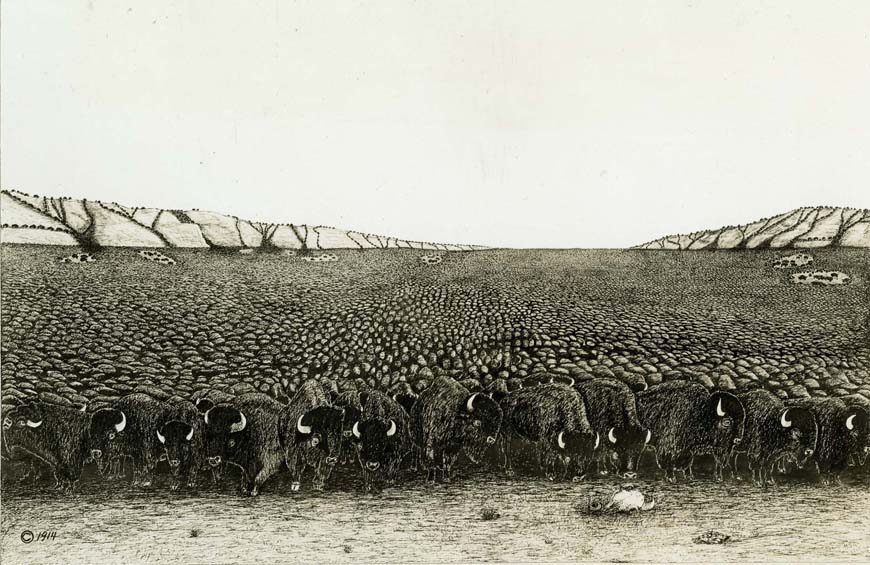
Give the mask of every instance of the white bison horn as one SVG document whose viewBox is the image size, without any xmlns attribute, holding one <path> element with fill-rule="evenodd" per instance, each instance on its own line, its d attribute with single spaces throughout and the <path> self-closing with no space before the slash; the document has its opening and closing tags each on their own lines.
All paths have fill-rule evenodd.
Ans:
<svg viewBox="0 0 870 565">
<path fill-rule="evenodd" d="M 121 422 L 115 425 L 116 432 L 120 433 L 121 432 L 125 429 L 126 425 L 126 418 L 125 414 L 121 411 L 121 415 L 122 417 Z"/>
<path fill-rule="evenodd" d="M 598 433 L 596 433 L 596 440 L 593 449 L 594 450 L 598 448 L 600 443 L 600 437 Z"/>
<path fill-rule="evenodd" d="M 560 449 L 565 449 L 566 445 L 563 439 L 564 431 L 563 431 L 561 432 L 560 432 L 557 438 L 557 442 Z"/>
<path fill-rule="evenodd" d="M 571 377 L 569 377 L 570 383 L 568 386 L 571 387 L 573 387 L 575 383 L 575 380 Z"/>
<path fill-rule="evenodd" d="M 648 444 L 651 439 L 651 430 L 647 430 L 646 438 L 645 441 L 645 445 Z"/>
<path fill-rule="evenodd" d="M 361 433 L 358 428 L 359 421 L 356 421 L 352 429 L 352 430 L 353 435 L 357 438 L 361 438 Z"/>
<path fill-rule="evenodd" d="M 789 428 L 792 426 L 792 422 L 787 418 L 789 410 L 787 409 L 782 413 L 781 417 L 781 421 L 780 419 L 781 425 L 785 428 Z"/>
<path fill-rule="evenodd" d="M 717 405 L 716 412 L 718 417 L 724 417 L 726 414 L 723 409 L 722 406 L 722 399 L 720 398 Z"/>
<path fill-rule="evenodd" d="M 87 405 L 85 404 L 83 404 L 79 411 L 83 413 L 86 412 Z"/>
<path fill-rule="evenodd" d="M 156 433 L 157 437 L 161 444 L 165 444 L 165 437 L 162 435 L 161 434 L 159 430 L 157 430 Z"/>
<path fill-rule="evenodd" d="M 204 415 L 204 421 L 207 426 L 209 424 L 208 419 L 208 415 L 210 411 L 210 409 L 206 411 Z"/>
<path fill-rule="evenodd" d="M 466 408 L 468 412 L 472 412 L 474 410 L 473 405 L 475 398 L 480 394 L 476 392 L 470 396 L 466 404 Z"/>
<path fill-rule="evenodd" d="M 31 428 L 37 428 L 41 426 L 44 420 L 40 420 L 36 422 L 32 421 L 28 419 L 26 422 L 26 425 Z"/>
<path fill-rule="evenodd" d="M 304 417 L 304 414 L 298 418 L 297 423 L 297 431 L 302 434 L 310 434 L 312 430 L 311 431 L 311 426 L 305 426 L 301 423 Z"/>
<path fill-rule="evenodd" d="M 615 444 L 617 443 L 617 439 L 614 432 L 614 427 L 611 427 L 608 433 L 608 439 L 611 443 Z"/>
<path fill-rule="evenodd" d="M 644 386 L 643 390 L 647 390 L 649 387 L 648 383 L 645 381 L 643 382 Z"/>
<path fill-rule="evenodd" d="M 846 420 L 846 426 L 847 430 L 852 431 L 854 430 L 854 423 L 853 421 L 856 416 L 855 414 L 851 414 Z"/>
<path fill-rule="evenodd" d="M 391 437 L 396 433 L 397 427 L 395 422 L 392 419 L 390 420 L 391 426 L 387 432 L 387 434 L 386 432 L 387 437 Z"/>
<path fill-rule="evenodd" d="M 230 433 L 236 433 L 241 431 L 245 429 L 246 425 L 246 418 L 243 412 L 239 412 L 241 418 L 240 422 L 232 424 L 230 427 Z"/>
<path fill-rule="evenodd" d="M 189 442 L 192 438 L 194 433 L 194 430 L 192 426 L 191 425 L 191 429 L 187 436 L 185 436 L 185 440 Z"/>
</svg>

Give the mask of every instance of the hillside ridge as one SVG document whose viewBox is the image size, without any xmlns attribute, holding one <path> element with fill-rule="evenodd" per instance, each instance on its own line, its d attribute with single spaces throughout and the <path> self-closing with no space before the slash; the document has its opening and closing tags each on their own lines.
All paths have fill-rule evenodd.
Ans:
<svg viewBox="0 0 870 565">
<path fill-rule="evenodd" d="M 322 249 L 358 249 L 401 248 L 448 251 L 467 251 L 487 249 L 478 245 L 442 243 L 410 240 L 323 225 L 263 222 L 243 219 L 234 215 L 197 209 L 181 210 L 126 206 L 113 202 L 65 197 L 55 197 L 34 195 L 15 190 L 5 189 L 0 191 L 0 239 L 4 243 L 16 243 L 40 245 L 66 245 L 90 248 L 107 247 L 143 247 L 295 249 L 303 252 Z"/>
<path fill-rule="evenodd" d="M 797 248 L 844 247 L 870 247 L 870 209 L 846 207 L 818 206 L 797 208 L 781 214 L 760 219 L 747 224 L 725 226 L 715 229 L 702 230 L 689 233 L 668 235 L 633 247 L 635 249 L 678 250 L 729 249 Z"/>
</svg>

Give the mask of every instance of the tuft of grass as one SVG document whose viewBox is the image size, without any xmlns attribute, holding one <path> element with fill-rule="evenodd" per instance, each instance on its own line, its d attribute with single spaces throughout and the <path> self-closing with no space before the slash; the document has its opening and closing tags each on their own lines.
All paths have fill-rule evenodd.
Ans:
<svg viewBox="0 0 870 565">
<path fill-rule="evenodd" d="M 351 553 L 352 551 L 352 547 L 348 544 L 346 544 L 342 546 L 344 552 L 347 553 Z"/>
<path fill-rule="evenodd" d="M 554 542 L 553 538 L 549 536 L 544 536 L 543 540 L 545 544 L 550 545 L 552 545 Z"/>
<path fill-rule="evenodd" d="M 489 521 L 494 520 L 500 518 L 500 514 L 495 508 L 487 507 L 482 510 L 481 515 L 481 519 L 485 521 Z"/>
<path fill-rule="evenodd" d="M 200 536 L 201 532 L 201 530 L 197 528 L 192 528 L 189 533 L 189 537 L 194 538 L 196 538 Z"/>
</svg>

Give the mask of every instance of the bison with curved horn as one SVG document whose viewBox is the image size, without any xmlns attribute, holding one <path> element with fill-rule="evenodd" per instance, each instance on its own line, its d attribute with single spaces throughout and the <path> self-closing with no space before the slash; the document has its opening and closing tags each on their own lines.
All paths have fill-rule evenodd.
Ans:
<svg viewBox="0 0 870 565">
<path fill-rule="evenodd" d="M 308 381 L 299 389 L 282 414 L 280 436 L 284 451 L 285 461 L 291 475 L 291 490 L 299 491 L 303 474 L 308 467 L 314 470 L 313 486 L 317 490 L 323 489 L 341 455 L 345 413 L 343 409 L 334 406 L 320 384 L 314 381 Z"/>
<path fill-rule="evenodd" d="M 279 419 L 285 407 L 267 395 L 259 393 L 249 393 L 237 397 L 230 403 L 219 403 L 210 408 L 203 417 L 205 437 L 205 453 L 208 465 L 218 470 L 225 465 L 237 466 L 242 472 L 241 491 L 244 495 L 257 496 L 263 484 L 279 470 L 283 462 L 283 450 L 279 440 Z"/>
<path fill-rule="evenodd" d="M 168 405 L 165 413 L 161 419 L 162 422 L 157 430 L 157 439 L 163 451 L 159 458 L 160 461 L 167 461 L 173 478 L 170 487 L 174 491 L 184 482 L 189 487 L 196 487 L 196 479 L 198 471 L 205 466 L 204 454 L 203 419 L 199 416 L 198 409 L 190 402 L 178 397 L 172 397 L 166 401 Z"/>
<path fill-rule="evenodd" d="M 160 460 L 167 460 L 165 446 L 160 440 L 158 433 L 164 425 L 174 420 L 192 425 L 198 421 L 197 409 L 190 403 L 178 398 L 179 404 L 158 400 L 146 393 L 133 393 L 119 399 L 112 407 L 122 414 L 124 422 L 114 427 L 118 434 L 114 441 L 117 453 L 121 457 L 131 459 L 133 464 L 133 485 L 148 486 L 152 484 L 155 470 Z M 186 450 L 186 460 L 177 459 L 179 468 L 183 465 L 186 471 L 200 462 L 193 450 Z M 178 468 L 172 470 L 173 476 L 177 478 Z M 173 486 L 177 488 L 174 479 Z"/>
<path fill-rule="evenodd" d="M 532 387 L 516 390 L 505 396 L 501 403 L 504 415 L 504 424 L 500 447 L 507 473 L 513 475 L 513 451 L 515 442 L 531 443 L 536 450 L 540 469 L 551 481 L 555 476 L 557 463 L 561 464 L 563 479 L 569 475 L 576 481 L 584 478 L 595 451 L 600 445 L 601 439 L 589 422 L 582 397 L 576 390 L 560 384 L 543 384 Z"/>
<path fill-rule="evenodd" d="M 89 428 L 90 444 L 90 451 L 91 457 L 95 462 L 101 475 L 106 475 L 110 478 L 120 478 L 125 456 L 121 443 L 123 441 L 127 423 L 127 417 L 122 411 L 114 407 L 97 409 L 91 416 Z"/>
<path fill-rule="evenodd" d="M 441 471 L 442 479 L 448 483 L 451 479 L 451 472 L 460 454 L 464 452 L 471 461 L 476 464 L 487 447 L 495 443 L 502 421 L 502 412 L 497 403 L 481 392 L 472 393 L 450 377 L 440 376 L 434 380 L 430 386 L 420 394 L 414 405 L 410 416 L 411 436 L 418 453 L 418 459 L 427 471 L 427 480 L 435 481 L 437 471 Z"/>
<path fill-rule="evenodd" d="M 385 482 L 393 482 L 400 463 L 407 453 L 410 445 L 408 418 L 404 409 L 391 397 L 376 390 L 361 394 L 363 418 L 352 425 L 352 434 L 356 443 L 356 450 L 363 475 L 365 490 L 370 491 L 380 491 Z"/>
<path fill-rule="evenodd" d="M 818 426 L 817 444 L 813 456 L 823 483 L 827 485 L 841 483 L 840 474 L 847 469 L 850 459 L 863 461 L 866 456 L 867 443 L 870 432 L 870 423 L 867 410 L 856 406 L 848 406 L 842 399 L 830 398 L 806 398 L 787 401 L 786 406 L 801 407 L 810 411 L 815 418 Z"/>
<path fill-rule="evenodd" d="M 48 464 L 54 472 L 57 487 L 69 493 L 73 490 L 80 477 L 85 461 L 90 457 L 89 432 L 90 416 L 81 410 L 70 407 L 35 402 L 14 407 L 4 412 L 2 425 L 3 443 L 7 449 L 20 449 Z"/>
<path fill-rule="evenodd" d="M 632 479 L 637 477 L 638 465 L 641 455 L 651 440 L 652 432 L 641 424 L 638 415 L 636 398 L 629 386 L 623 382 L 613 379 L 594 379 L 578 383 L 575 387 L 583 398 L 587 416 L 593 429 L 603 438 L 601 448 L 598 453 L 599 473 L 604 474 L 613 471 L 623 478 Z"/>
<path fill-rule="evenodd" d="M 796 464 L 801 469 L 812 456 L 816 448 L 818 428 L 814 415 L 807 408 L 786 406 L 778 397 L 766 390 L 753 390 L 740 396 L 747 413 L 744 438 L 740 448 L 741 452 L 745 452 L 748 458 L 753 480 L 759 485 L 774 484 L 772 476 L 774 467 L 781 461 Z M 731 468 L 736 469 L 736 454 Z"/>
<path fill-rule="evenodd" d="M 734 446 L 741 442 L 746 412 L 740 400 L 730 393 L 721 391 L 710 393 L 700 384 L 681 381 L 669 381 L 651 387 L 636 394 L 640 422 L 651 431 L 651 442 L 656 452 L 656 460 L 669 482 L 676 482 L 676 470 L 682 471 L 685 477 L 692 478 L 692 464 L 696 456 L 706 454 L 712 455 L 715 462 L 715 479 L 722 480 L 724 470 L 727 466 Z"/>
</svg>

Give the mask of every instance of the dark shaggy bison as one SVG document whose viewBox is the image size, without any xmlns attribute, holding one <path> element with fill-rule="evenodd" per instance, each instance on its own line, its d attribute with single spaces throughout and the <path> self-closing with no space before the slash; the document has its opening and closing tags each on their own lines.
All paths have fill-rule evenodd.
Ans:
<svg viewBox="0 0 870 565">
<path fill-rule="evenodd" d="M 158 440 L 164 450 L 159 459 L 168 461 L 173 478 L 170 488 L 176 490 L 183 480 L 189 487 L 195 487 L 197 472 L 205 466 L 204 423 L 198 412 L 197 408 L 190 402 L 178 397 L 172 397 L 165 402 L 168 406 L 161 425 L 158 429 Z"/>
<path fill-rule="evenodd" d="M 790 400 L 785 404 L 790 407 L 801 407 L 810 411 L 815 418 L 818 428 L 817 442 L 813 457 L 823 482 L 827 485 L 840 483 L 840 475 L 848 466 L 850 459 L 863 461 L 866 456 L 866 447 L 870 424 L 867 410 L 856 406 L 848 406 L 843 400 L 834 398 L 807 398 Z"/>
<path fill-rule="evenodd" d="M 476 465 L 487 446 L 495 443 L 502 421 L 502 410 L 492 399 L 480 392 L 471 393 L 450 377 L 440 376 L 433 380 L 432 384 L 420 394 L 412 409 L 411 418 L 411 435 L 418 453 L 418 459 L 426 470 L 428 480 L 435 480 L 436 471 L 440 470 L 444 481 L 450 481 L 452 469 L 462 451 Z"/>
<path fill-rule="evenodd" d="M 163 435 L 162 430 L 165 425 L 174 421 L 190 425 L 197 423 L 198 415 L 195 407 L 191 403 L 173 404 L 156 399 L 146 393 L 134 393 L 123 397 L 116 402 L 113 408 L 125 416 L 125 427 L 115 440 L 116 455 L 133 461 L 133 485 L 149 486 L 153 480 L 153 474 L 160 460 L 168 460 L 174 477 L 172 488 L 177 488 L 179 478 L 189 482 L 195 478 L 195 466 L 201 462 L 200 454 L 189 448 L 175 451 L 172 458 L 167 457 L 165 440 L 170 436 Z M 193 442 L 193 435 L 191 435 L 192 446 L 201 447 L 200 441 Z"/>
<path fill-rule="evenodd" d="M 582 397 L 575 389 L 559 384 L 543 384 L 510 392 L 501 402 L 504 415 L 504 421 L 500 445 L 505 467 L 509 474 L 513 474 L 513 445 L 518 440 L 531 443 L 536 451 L 540 468 L 551 479 L 555 477 L 557 463 L 561 464 L 563 479 L 570 474 L 575 481 L 584 478 L 595 451 L 599 446 L 602 438 L 595 433 L 588 419 Z"/>
<path fill-rule="evenodd" d="M 787 407 L 778 397 L 766 390 L 754 390 L 740 395 L 747 414 L 744 437 L 739 451 L 746 453 L 754 482 L 762 485 L 774 483 L 772 476 L 774 467 L 781 461 L 793 463 L 802 468 L 815 452 L 818 432 L 815 418 L 810 410 L 802 407 Z M 736 469 L 736 453 L 731 466 Z"/>
<path fill-rule="evenodd" d="M 35 402 L 14 407 L 5 411 L 2 424 L 3 442 L 7 450 L 21 449 L 48 464 L 54 472 L 57 487 L 69 492 L 73 490 L 80 477 L 85 461 L 90 458 L 89 433 L 90 416 L 83 411 L 75 408 Z"/>
<path fill-rule="evenodd" d="M 303 473 L 308 466 L 314 470 L 314 489 L 322 490 L 341 454 L 345 410 L 333 406 L 328 395 L 316 381 L 307 381 L 297 392 L 286 408 L 282 416 L 280 436 L 284 451 L 286 464 L 290 471 L 293 491 L 299 490 Z"/>
<path fill-rule="evenodd" d="M 232 403 L 219 403 L 208 410 L 204 416 L 205 432 L 205 451 L 209 465 L 216 468 L 224 464 L 233 464 L 242 470 L 241 493 L 251 496 L 257 496 L 263 484 L 279 470 L 284 460 L 284 452 L 279 437 L 281 419 L 285 407 L 267 395 L 259 393 L 248 393 L 233 399 Z"/>
<path fill-rule="evenodd" d="M 651 445 L 655 447 L 657 464 L 664 471 L 667 481 L 676 482 L 676 470 L 682 471 L 685 477 L 692 478 L 692 466 L 695 456 L 711 453 L 715 462 L 715 478 L 722 481 L 724 469 L 728 466 L 733 447 L 741 441 L 745 418 L 744 408 L 737 396 L 721 391 L 710 394 L 702 385 L 683 381 L 669 381 L 651 387 L 637 394 L 638 415 L 642 424 L 652 432 Z"/>
<path fill-rule="evenodd" d="M 91 455 L 96 464 L 101 475 L 106 475 L 110 478 L 121 477 L 124 460 L 126 456 L 123 452 L 122 446 L 126 432 L 127 418 L 121 410 L 114 407 L 105 407 L 97 410 L 91 415 L 89 431 Z"/>
<path fill-rule="evenodd" d="M 575 387 L 583 398 L 587 416 L 593 429 L 602 439 L 598 457 L 599 466 L 603 463 L 605 475 L 610 470 L 627 479 L 637 478 L 639 460 L 644 449 L 651 439 L 651 432 L 641 424 L 638 415 L 636 398 L 630 387 L 624 382 L 612 379 L 593 379 L 578 383 Z"/>
<path fill-rule="evenodd" d="M 379 491 L 385 482 L 392 482 L 402 460 L 408 452 L 411 445 L 408 422 L 408 415 L 402 406 L 390 397 L 376 390 L 361 394 L 361 400 L 363 404 L 362 417 L 352 424 L 352 434 L 356 443 L 356 450 L 363 475 L 365 489 Z"/>
</svg>

